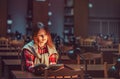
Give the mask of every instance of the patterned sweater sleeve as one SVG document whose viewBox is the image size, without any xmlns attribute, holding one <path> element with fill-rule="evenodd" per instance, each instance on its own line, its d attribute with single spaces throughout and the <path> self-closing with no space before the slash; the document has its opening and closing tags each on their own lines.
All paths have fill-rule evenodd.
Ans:
<svg viewBox="0 0 120 79">
<path fill-rule="evenodd" d="M 33 63 L 35 56 L 31 54 L 28 50 L 24 50 L 25 63 L 27 63 L 25 65 L 28 71 L 33 72 L 34 72 L 33 66 L 34 67 Z"/>
</svg>

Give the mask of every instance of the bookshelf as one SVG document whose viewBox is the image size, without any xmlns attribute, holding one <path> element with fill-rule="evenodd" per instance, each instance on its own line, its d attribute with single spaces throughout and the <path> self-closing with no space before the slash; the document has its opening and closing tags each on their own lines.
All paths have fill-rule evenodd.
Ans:
<svg viewBox="0 0 120 79">
<path fill-rule="evenodd" d="M 67 43 L 71 43 L 71 40 L 74 41 L 73 39 L 76 37 L 81 37 L 79 36 L 83 37 L 87 37 L 88 35 L 88 26 L 89 28 L 88 22 L 89 14 L 89 10 L 88 6 L 89 0 L 64 0 L 64 42 Z"/>
<path fill-rule="evenodd" d="M 74 36 L 74 0 L 64 0 L 64 42 L 66 43 L 70 43 L 70 42 Z"/>
</svg>

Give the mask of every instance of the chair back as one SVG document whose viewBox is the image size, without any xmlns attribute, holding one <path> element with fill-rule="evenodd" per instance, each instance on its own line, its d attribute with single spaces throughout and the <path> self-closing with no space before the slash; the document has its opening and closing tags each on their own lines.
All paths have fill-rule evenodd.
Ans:
<svg viewBox="0 0 120 79">
<path fill-rule="evenodd" d="M 85 61 L 86 59 L 87 64 L 97 64 L 97 60 L 99 59 L 100 60 L 100 64 L 103 64 L 103 57 L 102 53 L 97 53 L 91 52 L 87 52 L 80 55 L 84 58 Z M 80 64 L 80 60 L 82 60 L 82 59 L 78 54 L 77 62 L 78 60 L 78 64 Z"/>
</svg>

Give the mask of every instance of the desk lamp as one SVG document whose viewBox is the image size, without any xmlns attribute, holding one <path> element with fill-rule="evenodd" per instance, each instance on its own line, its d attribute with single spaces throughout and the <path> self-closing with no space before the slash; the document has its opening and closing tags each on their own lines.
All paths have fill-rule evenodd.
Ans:
<svg viewBox="0 0 120 79">
<path fill-rule="evenodd" d="M 87 72 L 87 63 L 85 57 L 81 56 L 80 52 L 81 54 L 81 49 L 79 47 L 75 47 L 75 48 L 68 51 L 67 54 L 68 52 L 68 57 L 73 60 L 77 59 L 77 55 L 79 55 L 84 62 L 85 66 L 85 72 L 84 79 L 92 79 L 92 78 Z"/>
</svg>

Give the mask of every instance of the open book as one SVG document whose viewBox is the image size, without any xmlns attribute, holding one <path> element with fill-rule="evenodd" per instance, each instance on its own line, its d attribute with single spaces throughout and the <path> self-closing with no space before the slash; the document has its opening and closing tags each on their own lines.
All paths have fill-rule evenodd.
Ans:
<svg viewBox="0 0 120 79">
<path fill-rule="evenodd" d="M 47 66 L 44 64 L 39 64 L 34 67 L 35 73 L 33 74 L 37 75 L 41 75 L 44 74 L 45 69 L 54 71 L 59 70 L 65 67 L 66 67 L 72 70 L 72 68 L 67 66 L 63 64 L 55 64 Z"/>
</svg>

